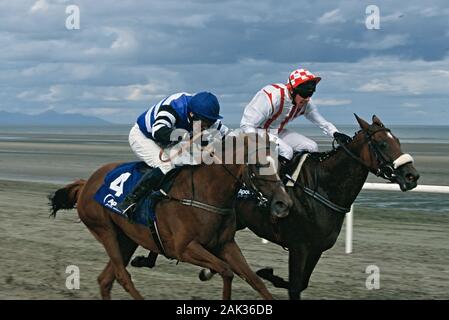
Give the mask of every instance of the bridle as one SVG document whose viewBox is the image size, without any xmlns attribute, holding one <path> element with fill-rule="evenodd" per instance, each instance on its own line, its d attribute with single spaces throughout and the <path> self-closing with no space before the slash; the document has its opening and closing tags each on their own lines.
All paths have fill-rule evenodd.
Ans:
<svg viewBox="0 0 449 320">
<path fill-rule="evenodd" d="M 381 131 L 390 132 L 389 128 L 381 127 L 372 131 L 361 129 L 356 135 L 363 131 L 365 140 L 364 143 L 368 143 L 371 157 L 374 155 L 378 164 L 378 168 L 375 169 L 368 165 L 359 157 L 349 150 L 346 145 L 337 141 L 339 145 L 345 152 L 349 156 L 371 172 L 376 175 L 392 182 L 396 179 L 395 170 L 396 170 L 403 165 L 413 162 L 413 158 L 408 154 L 403 154 L 393 161 L 388 160 L 387 158 L 372 139 L 374 134 Z M 331 201 L 326 197 L 318 193 L 315 188 L 314 191 L 291 178 L 290 176 L 286 175 L 287 179 L 291 181 L 295 186 L 299 186 L 305 193 L 332 210 L 338 213 L 344 214 L 350 211 L 350 207 L 343 207 L 336 204 Z M 335 143 L 335 138 L 332 144 L 335 153 L 336 150 Z"/>
<path fill-rule="evenodd" d="M 363 129 L 361 131 L 364 133 L 365 141 L 367 141 L 371 155 L 375 154 L 374 155 L 378 164 L 378 168 L 375 169 L 368 165 L 361 159 L 349 150 L 346 145 L 342 144 L 337 141 L 339 145 L 351 158 L 355 160 L 361 164 L 371 172 L 377 176 L 395 183 L 396 176 L 395 171 L 401 166 L 409 163 L 413 163 L 413 158 L 408 154 L 403 154 L 395 160 L 393 161 L 388 160 L 384 154 L 373 140 L 373 136 L 378 132 L 384 131 L 387 132 L 391 132 L 391 130 L 384 127 L 382 127 L 375 130 L 371 131 Z M 335 148 L 334 144 L 335 140 L 333 142 L 333 148 Z"/>
<path fill-rule="evenodd" d="M 259 186 L 258 188 L 254 182 L 256 180 L 280 184 L 278 185 L 282 185 L 282 181 L 280 179 L 274 180 L 276 179 L 268 179 L 258 176 L 252 168 L 252 165 L 246 164 L 247 169 L 242 172 L 239 176 L 234 175 L 224 164 L 223 167 L 231 176 L 242 185 L 242 187 L 246 188 L 253 193 L 258 201 L 257 206 L 262 207 L 268 207 L 269 199 L 261 192 Z M 259 152 L 257 148 L 256 150 L 248 154 L 248 159 L 251 154 Z M 270 149 L 269 147 L 266 147 L 266 151 Z M 256 165 L 254 167 L 258 168 Z"/>
</svg>

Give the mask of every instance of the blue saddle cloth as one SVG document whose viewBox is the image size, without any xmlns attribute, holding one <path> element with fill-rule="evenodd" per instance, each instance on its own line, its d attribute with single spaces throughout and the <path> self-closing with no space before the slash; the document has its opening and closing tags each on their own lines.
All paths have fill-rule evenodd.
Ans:
<svg viewBox="0 0 449 320">
<path fill-rule="evenodd" d="M 147 170 L 152 170 L 143 162 L 131 162 L 120 165 L 108 173 L 105 178 L 103 185 L 99 188 L 94 197 L 95 201 L 112 212 L 123 216 L 127 217 L 117 206 L 136 185 Z M 134 213 L 132 215 L 132 222 L 139 224 L 149 226 L 157 219 L 153 209 L 153 205 L 151 196 L 147 196 L 137 203 Z"/>
</svg>

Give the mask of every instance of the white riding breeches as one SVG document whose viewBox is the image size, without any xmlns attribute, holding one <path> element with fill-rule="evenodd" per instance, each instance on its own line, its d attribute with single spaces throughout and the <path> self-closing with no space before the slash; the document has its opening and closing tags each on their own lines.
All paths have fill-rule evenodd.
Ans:
<svg viewBox="0 0 449 320">
<path fill-rule="evenodd" d="M 160 152 L 162 148 L 154 141 L 145 136 L 141 131 L 136 123 L 131 130 L 129 136 L 129 141 L 131 148 L 138 158 L 143 161 L 149 166 L 154 167 L 158 167 L 165 174 L 174 168 L 176 166 L 171 162 L 163 162 L 160 158 Z"/>
<path fill-rule="evenodd" d="M 279 155 L 280 155 L 289 160 L 291 160 L 293 156 L 294 152 L 300 152 L 304 151 L 313 152 L 318 152 L 318 146 L 316 142 L 296 132 L 287 129 L 283 129 L 278 136 L 280 138 L 277 142 L 279 147 Z"/>
</svg>

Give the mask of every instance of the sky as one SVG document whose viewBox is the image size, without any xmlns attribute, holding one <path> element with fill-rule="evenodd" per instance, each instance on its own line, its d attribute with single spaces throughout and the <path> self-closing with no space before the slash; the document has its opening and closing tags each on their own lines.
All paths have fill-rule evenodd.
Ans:
<svg viewBox="0 0 449 320">
<path fill-rule="evenodd" d="M 263 86 L 273 83 L 286 83 L 289 73 L 297 68 L 306 68 L 322 78 L 313 99 L 323 117 L 336 124 L 354 124 L 353 112 L 369 120 L 374 113 L 387 124 L 449 125 L 449 4 L 446 0 L 374 1 L 352 0 L 343 1 L 199 0 L 104 1 L 100 0 L 27 0 L 10 1 L 0 0 L 0 110 L 33 114 L 51 110 L 63 113 L 77 113 L 96 116 L 114 123 L 132 124 L 140 114 L 166 96 L 178 92 L 210 91 L 218 96 L 225 123 L 239 123 L 244 107 Z M 73 21 L 72 11 L 65 12 L 71 4 L 79 9 L 79 29 L 67 28 L 66 20 Z M 368 5 L 376 5 L 379 11 L 379 29 L 366 28 L 374 19 Z"/>
</svg>

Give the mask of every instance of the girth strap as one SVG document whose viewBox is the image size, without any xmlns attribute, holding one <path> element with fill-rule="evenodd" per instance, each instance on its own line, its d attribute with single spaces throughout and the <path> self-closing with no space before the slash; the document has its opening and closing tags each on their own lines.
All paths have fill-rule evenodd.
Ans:
<svg viewBox="0 0 449 320">
<path fill-rule="evenodd" d="M 207 204 L 195 200 L 189 199 L 182 199 L 178 201 L 184 205 L 198 208 L 225 216 L 230 214 L 233 213 L 234 209 L 230 208 L 230 209 L 221 208 Z"/>
<path fill-rule="evenodd" d="M 149 226 L 151 233 L 152 237 L 161 253 L 168 258 L 167 256 L 164 248 L 157 228 L 156 221 L 153 222 L 155 223 L 150 223 L 150 226 Z"/>
<path fill-rule="evenodd" d="M 178 202 L 184 205 L 194 207 L 205 210 L 210 212 L 219 214 L 225 216 L 233 213 L 235 209 L 231 208 L 221 208 L 211 205 L 198 201 L 191 199 L 178 199 L 171 196 L 166 193 L 162 190 L 159 191 L 168 199 L 171 200 L 179 201 Z"/>
<path fill-rule="evenodd" d="M 303 191 L 307 194 L 323 204 L 335 211 L 344 214 L 350 211 L 350 208 L 343 207 L 336 204 L 335 204 L 320 194 L 306 187 L 302 187 Z"/>
<path fill-rule="evenodd" d="M 299 186 L 304 192 L 305 193 L 334 211 L 344 214 L 350 211 L 350 208 L 343 207 L 336 204 L 332 202 L 331 201 L 315 191 L 309 188 L 302 185 L 297 181 L 293 180 L 289 175 L 285 175 L 295 186 Z"/>
</svg>

